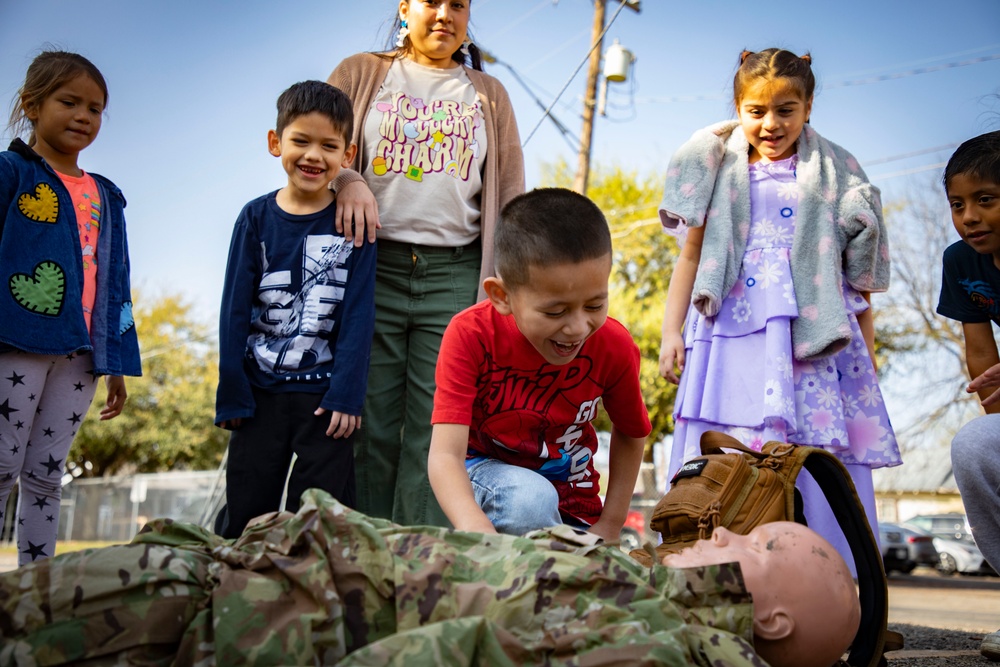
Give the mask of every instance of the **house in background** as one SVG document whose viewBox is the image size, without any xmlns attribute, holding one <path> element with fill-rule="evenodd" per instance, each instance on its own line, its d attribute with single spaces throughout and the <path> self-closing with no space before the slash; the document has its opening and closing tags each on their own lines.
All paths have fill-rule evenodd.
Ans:
<svg viewBox="0 0 1000 667">
<path fill-rule="evenodd" d="M 952 513 L 966 513 L 953 475 L 950 454 L 950 445 L 939 445 L 903 451 L 903 465 L 873 470 L 873 479 L 878 517 L 882 522 L 901 522 L 917 515 Z"/>
</svg>

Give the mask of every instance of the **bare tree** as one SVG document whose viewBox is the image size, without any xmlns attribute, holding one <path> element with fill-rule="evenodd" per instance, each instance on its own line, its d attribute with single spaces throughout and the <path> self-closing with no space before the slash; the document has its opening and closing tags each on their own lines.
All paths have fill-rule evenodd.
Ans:
<svg viewBox="0 0 1000 667">
<path fill-rule="evenodd" d="M 936 313 L 941 284 L 942 255 L 945 249 L 957 240 L 942 187 L 936 177 L 910 187 L 905 199 L 888 204 L 885 208 L 893 265 L 892 283 L 889 292 L 874 298 L 877 347 L 883 386 L 887 393 L 902 399 L 906 414 L 893 414 L 897 431 L 904 443 L 939 442 L 950 437 L 959 426 L 981 412 L 976 397 L 964 392 L 967 375 L 961 324 Z"/>
</svg>

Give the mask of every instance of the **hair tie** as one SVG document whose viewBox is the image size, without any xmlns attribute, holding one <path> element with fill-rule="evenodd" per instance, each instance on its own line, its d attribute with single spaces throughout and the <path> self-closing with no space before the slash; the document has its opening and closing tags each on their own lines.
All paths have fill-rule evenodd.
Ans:
<svg viewBox="0 0 1000 667">
<path fill-rule="evenodd" d="M 743 50 L 740 55 L 740 65 L 743 65 L 747 58 L 755 54 L 754 52 L 747 50 Z"/>
</svg>

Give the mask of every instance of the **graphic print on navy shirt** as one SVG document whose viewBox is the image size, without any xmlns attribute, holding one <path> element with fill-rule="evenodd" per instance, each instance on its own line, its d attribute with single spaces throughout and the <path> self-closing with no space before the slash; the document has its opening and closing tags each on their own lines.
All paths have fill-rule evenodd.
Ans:
<svg viewBox="0 0 1000 667">
<path fill-rule="evenodd" d="M 979 309 L 987 313 L 994 322 L 1000 324 L 1000 300 L 997 293 L 991 284 L 982 280 L 973 279 L 960 279 L 958 282 L 967 295 L 972 304 Z"/>
<path fill-rule="evenodd" d="M 335 326 L 334 310 L 329 304 L 339 304 L 343 299 L 348 272 L 344 265 L 352 254 L 353 244 L 339 235 L 309 235 L 303 241 L 301 276 L 293 276 L 291 270 L 268 272 L 267 243 L 261 243 L 263 273 L 257 295 L 262 307 L 258 306 L 254 314 L 255 328 L 260 332 L 251 336 L 249 346 L 258 364 L 289 380 L 313 380 L 317 377 L 307 371 L 332 360 L 328 335 Z M 298 292 L 291 292 L 297 282 L 301 285 Z"/>
<path fill-rule="evenodd" d="M 956 241 L 945 250 L 942 265 L 942 281 L 937 313 L 946 317 L 965 323 L 993 322 L 1000 325 L 1000 269 L 996 266 L 992 255 L 979 253 L 963 241 Z"/>
</svg>

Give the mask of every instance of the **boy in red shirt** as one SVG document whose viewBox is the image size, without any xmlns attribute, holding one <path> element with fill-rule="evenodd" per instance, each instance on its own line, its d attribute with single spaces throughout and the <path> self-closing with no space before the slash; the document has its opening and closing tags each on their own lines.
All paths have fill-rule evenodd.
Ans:
<svg viewBox="0 0 1000 667">
<path fill-rule="evenodd" d="M 518 534 L 562 523 L 586 529 L 608 541 L 616 541 L 627 514 L 650 425 L 639 384 L 639 350 L 625 327 L 607 316 L 612 250 L 610 232 L 602 212 L 588 198 L 565 189 L 539 189 L 517 197 L 503 208 L 495 234 L 496 276 L 483 281 L 488 299 L 454 316 L 444 335 L 437 364 L 432 438 L 428 464 L 431 485 L 443 510 L 457 530 Z M 599 475 L 592 462 L 598 443 L 592 421 L 602 400 L 612 422 L 609 477 L 602 508 Z"/>
</svg>

